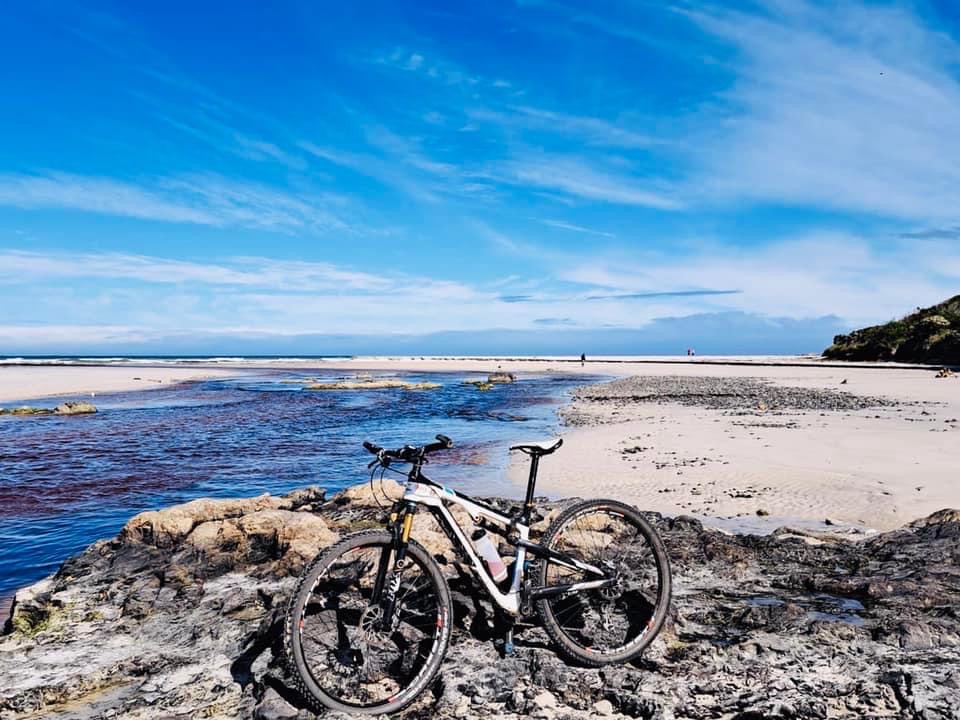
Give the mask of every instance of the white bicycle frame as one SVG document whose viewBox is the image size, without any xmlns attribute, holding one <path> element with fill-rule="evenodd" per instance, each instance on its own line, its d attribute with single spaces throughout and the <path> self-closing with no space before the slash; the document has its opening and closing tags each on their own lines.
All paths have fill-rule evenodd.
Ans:
<svg viewBox="0 0 960 720">
<path fill-rule="evenodd" d="M 523 599 L 522 594 L 527 548 L 535 550 L 538 546 L 529 543 L 529 526 L 486 506 L 477 503 L 459 494 L 451 488 L 439 484 L 407 481 L 403 498 L 404 502 L 428 506 L 435 514 L 441 517 L 472 564 L 477 575 L 492 598 L 502 610 L 512 615 L 520 615 Z M 480 523 L 484 518 L 503 526 L 515 528 L 519 538 L 511 582 L 506 592 L 502 592 L 487 571 L 483 562 L 464 531 L 448 508 L 447 503 L 456 504 L 465 509 L 475 523 Z M 603 577 L 603 579 L 574 583 L 564 586 L 563 592 L 574 592 L 602 587 L 610 582 L 599 568 L 575 559 L 552 554 L 547 560 L 562 566 L 595 574 Z"/>
</svg>

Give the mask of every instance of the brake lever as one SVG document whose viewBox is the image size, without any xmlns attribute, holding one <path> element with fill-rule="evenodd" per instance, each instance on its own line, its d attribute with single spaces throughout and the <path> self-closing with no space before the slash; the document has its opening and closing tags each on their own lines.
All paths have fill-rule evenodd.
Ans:
<svg viewBox="0 0 960 720">
<path fill-rule="evenodd" d="M 390 458 L 386 454 L 381 451 L 374 460 L 367 464 L 367 468 L 370 469 L 374 468 L 378 464 L 384 467 L 389 467 L 390 463 Z"/>
</svg>

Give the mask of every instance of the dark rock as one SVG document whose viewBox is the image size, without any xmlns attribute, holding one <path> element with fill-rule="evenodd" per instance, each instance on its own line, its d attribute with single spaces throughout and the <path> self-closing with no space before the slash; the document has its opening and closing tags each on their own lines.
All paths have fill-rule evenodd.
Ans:
<svg viewBox="0 0 960 720">
<path fill-rule="evenodd" d="M 960 511 L 945 510 L 900 529 L 858 542 L 785 530 L 769 536 L 733 536 L 706 529 L 693 518 L 647 515 L 665 539 L 674 571 L 674 602 L 666 627 L 641 660 L 631 665 L 592 669 L 569 665 L 556 655 L 537 623 L 517 626 L 516 655 L 502 659 L 494 642 L 498 635 L 492 605 L 475 590 L 471 575 L 443 545 L 443 534 L 424 523 L 413 530 L 440 556 L 455 600 L 454 637 L 437 684 L 404 714 L 409 718 L 557 717 L 584 718 L 617 714 L 645 718 L 703 719 L 708 718 L 894 718 L 960 720 Z M 361 524 L 369 528 L 382 514 L 367 489 L 357 487 L 325 501 L 322 491 L 310 488 L 279 498 L 195 502 L 131 519 L 117 539 L 97 543 L 63 565 L 58 574 L 18 593 L 10 633 L 0 639 L 0 716 L 5 720 L 67 710 L 79 717 L 154 718 L 166 717 L 313 718 L 287 676 L 280 634 L 286 602 L 302 562 L 338 534 Z M 568 501 L 542 505 L 545 519 Z M 505 508 L 511 503 L 493 497 L 491 504 Z"/>
</svg>

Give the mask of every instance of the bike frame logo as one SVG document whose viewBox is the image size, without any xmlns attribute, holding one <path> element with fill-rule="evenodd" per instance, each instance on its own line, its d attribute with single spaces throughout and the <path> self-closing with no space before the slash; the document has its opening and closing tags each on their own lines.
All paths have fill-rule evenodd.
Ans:
<svg viewBox="0 0 960 720">
<path fill-rule="evenodd" d="M 394 602 L 396 595 L 399 591 L 402 579 L 401 576 L 401 572 L 405 565 L 405 561 L 402 559 L 396 561 L 394 568 L 394 573 L 387 589 L 387 599 L 391 604 Z"/>
</svg>

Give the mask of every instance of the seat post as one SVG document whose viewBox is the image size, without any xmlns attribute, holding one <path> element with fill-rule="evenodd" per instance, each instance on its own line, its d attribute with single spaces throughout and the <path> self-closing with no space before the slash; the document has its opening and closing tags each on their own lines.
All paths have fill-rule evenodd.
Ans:
<svg viewBox="0 0 960 720">
<path fill-rule="evenodd" d="M 529 525 L 531 514 L 534 506 L 533 501 L 538 470 L 540 455 L 535 452 L 531 452 L 531 460 L 528 483 L 526 491 L 526 495 L 522 515 L 522 520 L 525 525 Z"/>
</svg>

